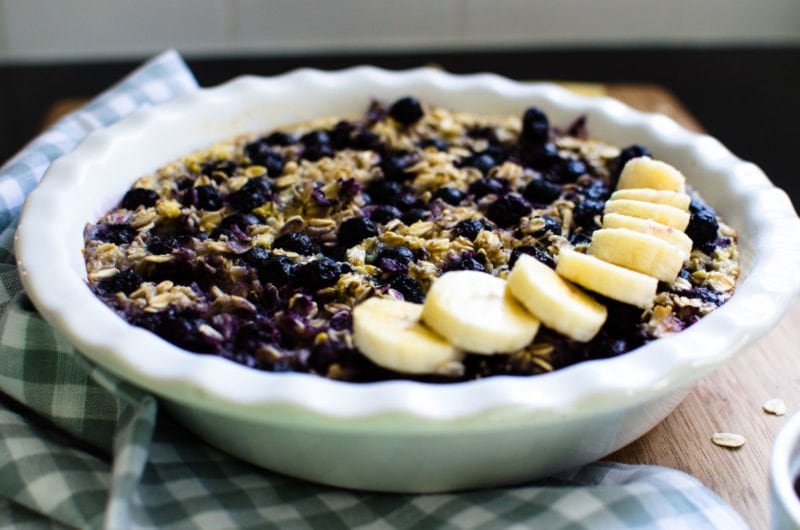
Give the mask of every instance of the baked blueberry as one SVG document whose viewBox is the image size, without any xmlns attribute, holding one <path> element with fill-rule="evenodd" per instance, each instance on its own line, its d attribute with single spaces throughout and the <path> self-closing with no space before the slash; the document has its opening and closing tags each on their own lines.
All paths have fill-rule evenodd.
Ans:
<svg viewBox="0 0 800 530">
<path fill-rule="evenodd" d="M 576 225 L 585 228 L 596 228 L 597 224 L 595 218 L 603 213 L 605 204 L 603 201 L 599 201 L 587 199 L 578 203 L 573 212 L 573 220 Z"/>
<path fill-rule="evenodd" d="M 490 204 L 487 209 L 487 217 L 498 226 L 502 228 L 507 228 L 518 223 L 523 216 L 530 214 L 532 208 L 530 203 L 521 196 L 515 193 L 509 193 Z"/>
<path fill-rule="evenodd" d="M 558 152 L 558 148 L 552 143 L 548 142 L 543 144 L 524 144 L 519 146 L 518 156 L 522 164 L 538 170 L 546 170 L 561 160 Z"/>
<path fill-rule="evenodd" d="M 548 140 L 549 134 L 549 121 L 546 114 L 540 109 L 536 107 L 530 107 L 525 112 L 522 119 L 522 128 L 521 137 L 523 141 L 530 143 L 544 143 Z"/>
<path fill-rule="evenodd" d="M 473 242 L 480 232 L 480 231 L 486 229 L 485 223 L 477 219 L 469 219 L 458 222 L 453 229 L 453 235 L 463 237 Z"/>
<path fill-rule="evenodd" d="M 282 287 L 292 281 L 299 267 L 297 263 L 287 256 L 268 254 L 266 258 L 261 258 L 255 266 L 259 277 L 262 282 L 266 282 L 278 287 Z"/>
<path fill-rule="evenodd" d="M 395 181 L 382 179 L 376 179 L 369 183 L 366 190 L 373 204 L 387 204 L 393 202 L 403 189 L 403 187 L 401 183 Z"/>
<path fill-rule="evenodd" d="M 111 295 L 116 293 L 121 292 L 127 295 L 138 289 L 142 282 L 142 278 L 132 269 L 128 269 L 119 272 L 113 276 L 104 279 L 98 282 L 97 287 L 100 292 L 107 295 Z"/>
<path fill-rule="evenodd" d="M 473 167 L 479 170 L 484 175 L 485 175 L 498 164 L 495 159 L 489 152 L 484 151 L 482 152 L 476 153 L 462 160 L 460 165 L 463 167 Z"/>
<path fill-rule="evenodd" d="M 540 217 L 544 223 L 542 228 L 532 233 L 533 237 L 539 238 L 550 234 L 555 235 L 561 235 L 562 230 L 562 226 L 560 221 L 554 217 L 548 215 L 544 215 Z"/>
<path fill-rule="evenodd" d="M 256 177 L 250 179 L 238 190 L 230 194 L 227 199 L 229 204 L 234 208 L 242 212 L 248 212 L 255 208 L 263 205 L 271 196 L 271 185 L 267 179 L 263 177 Z"/>
<path fill-rule="evenodd" d="M 212 185 L 203 185 L 194 187 L 190 190 L 191 198 L 191 203 L 203 210 L 212 211 L 220 209 L 223 205 L 223 199 L 218 189 Z"/>
<path fill-rule="evenodd" d="M 414 177 L 414 173 L 406 170 L 420 159 L 415 153 L 404 151 L 396 151 L 383 156 L 381 159 L 380 165 L 384 178 L 395 181 L 404 181 Z"/>
<path fill-rule="evenodd" d="M 631 159 L 645 156 L 650 157 L 652 156 L 650 151 L 645 147 L 639 144 L 633 144 L 621 150 L 619 154 L 613 159 L 609 165 L 609 172 L 611 176 L 611 186 L 614 187 L 625 164 Z"/>
<path fill-rule="evenodd" d="M 424 111 L 420 102 L 417 98 L 408 96 L 399 99 L 393 103 L 389 109 L 389 115 L 400 123 L 406 126 L 412 125 L 421 119 L 424 114 Z"/>
<path fill-rule="evenodd" d="M 299 232 L 288 232 L 276 238 L 272 244 L 272 248 L 276 248 L 297 253 L 301 255 L 311 255 L 317 252 L 316 246 L 311 238 L 306 234 Z"/>
<path fill-rule="evenodd" d="M 422 303 L 424 298 L 424 294 L 418 282 L 407 275 L 403 274 L 399 274 L 391 278 L 389 284 L 391 288 L 403 295 L 405 301 L 415 303 Z"/>
<path fill-rule="evenodd" d="M 308 262 L 298 267 L 294 280 L 294 284 L 298 287 L 307 289 L 313 292 L 335 284 L 341 275 L 346 272 L 347 268 L 345 265 L 326 257 Z"/>
<path fill-rule="evenodd" d="M 694 199 L 690 202 L 690 221 L 685 233 L 691 238 L 694 243 L 693 247 L 697 248 L 716 240 L 719 227 L 716 214 L 710 207 Z"/>
<path fill-rule="evenodd" d="M 405 224 L 410 226 L 410 225 L 423 220 L 429 216 L 429 212 L 427 210 L 420 208 L 411 208 L 405 212 L 401 215 L 400 220 Z"/>
<path fill-rule="evenodd" d="M 471 183 L 467 191 L 477 199 L 478 199 L 490 194 L 500 195 L 506 192 L 508 188 L 508 183 L 504 180 L 494 177 L 489 178 L 482 178 Z"/>
<path fill-rule="evenodd" d="M 379 205 L 373 209 L 370 215 L 370 220 L 377 223 L 385 224 L 394 219 L 398 219 L 403 213 L 396 207 L 391 205 Z"/>
<path fill-rule="evenodd" d="M 159 198 L 159 195 L 156 191 L 144 188 L 134 188 L 126 192 L 121 202 L 122 207 L 130 210 L 134 210 L 140 206 L 147 207 L 151 207 L 155 205 Z"/>
<path fill-rule="evenodd" d="M 464 252 L 458 257 L 445 264 L 443 270 L 444 272 L 464 270 L 483 272 L 486 272 L 485 257 L 481 254 L 473 252 Z"/>
<path fill-rule="evenodd" d="M 343 221 L 340 225 L 337 237 L 337 241 L 340 246 L 346 249 L 358 244 L 366 238 L 374 237 L 378 235 L 378 231 L 374 224 L 369 218 L 363 217 L 352 217 Z"/>
<path fill-rule="evenodd" d="M 465 199 L 464 193 L 455 188 L 445 186 L 436 190 L 432 197 L 434 199 L 439 199 L 448 204 L 455 206 L 459 205 Z"/>
<path fill-rule="evenodd" d="M 530 245 L 524 245 L 514 248 L 512 251 L 508 263 L 509 269 L 512 269 L 521 255 L 529 255 L 552 268 L 555 268 L 555 262 L 550 254 L 538 247 Z"/>
<path fill-rule="evenodd" d="M 549 170 L 547 174 L 550 179 L 556 182 L 563 183 L 570 183 L 574 182 L 588 171 L 585 163 L 577 159 L 565 159 L 556 164 Z"/>
<path fill-rule="evenodd" d="M 351 142 L 351 137 L 355 129 L 354 125 L 350 121 L 342 120 L 335 124 L 335 125 L 328 133 L 329 139 L 332 147 L 338 150 L 344 149 L 350 146 Z"/>
<path fill-rule="evenodd" d="M 113 243 L 117 245 L 127 244 L 131 243 L 138 234 L 138 230 L 128 224 L 105 224 L 97 226 L 94 236 L 98 240 L 105 242 Z"/>
<path fill-rule="evenodd" d="M 523 196 L 530 201 L 536 204 L 550 204 L 559 198 L 562 192 L 562 188 L 557 184 L 541 178 L 536 178 L 529 183 L 523 190 Z"/>
<path fill-rule="evenodd" d="M 305 133 L 300 139 L 304 146 L 302 158 L 312 161 L 316 161 L 324 157 L 332 157 L 334 153 L 330 137 L 327 132 L 318 130 Z"/>
<path fill-rule="evenodd" d="M 276 131 L 263 138 L 265 143 L 272 146 L 287 146 L 295 144 L 298 140 L 294 135 L 284 132 Z"/>
</svg>

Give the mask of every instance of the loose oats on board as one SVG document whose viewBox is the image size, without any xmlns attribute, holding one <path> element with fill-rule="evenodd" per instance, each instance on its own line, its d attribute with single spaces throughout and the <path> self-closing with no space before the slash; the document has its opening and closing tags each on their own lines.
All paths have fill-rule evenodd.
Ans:
<svg viewBox="0 0 800 530">
<path fill-rule="evenodd" d="M 733 449 L 737 449 L 744 445 L 746 441 L 743 436 L 735 433 L 718 432 L 713 434 L 711 439 L 714 444 L 719 446 Z"/>
<path fill-rule="evenodd" d="M 776 416 L 780 416 L 784 415 L 787 411 L 787 407 L 785 403 L 782 399 L 778 398 L 774 398 L 765 402 L 762 407 L 765 412 Z"/>
</svg>

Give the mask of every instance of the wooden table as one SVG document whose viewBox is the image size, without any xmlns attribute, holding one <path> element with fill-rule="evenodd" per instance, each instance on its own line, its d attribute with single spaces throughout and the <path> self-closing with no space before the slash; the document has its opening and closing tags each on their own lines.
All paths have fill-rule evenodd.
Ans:
<svg viewBox="0 0 800 530">
<path fill-rule="evenodd" d="M 778 431 L 792 413 L 800 409 L 800 355 L 796 355 L 794 346 L 800 339 L 800 304 L 796 304 L 773 331 L 726 366 L 702 380 L 668 418 L 640 439 L 612 455 L 607 459 L 634 464 L 655 464 L 682 470 L 692 475 L 730 504 L 754 530 L 762 530 L 768 528 L 768 465 L 772 443 Z M 583 94 L 612 96 L 640 110 L 666 114 L 691 130 L 701 131 L 700 125 L 670 92 L 656 85 L 561 83 L 567 87 Z M 732 450 L 716 446 L 709 441 L 714 432 L 733 432 L 743 435 L 748 442 L 740 449 Z M 53 106 L 43 121 L 45 125 L 86 102 L 82 100 L 66 100 Z M 762 410 L 762 404 L 770 398 L 782 398 L 788 406 L 787 415 L 780 417 L 769 415 Z"/>
</svg>

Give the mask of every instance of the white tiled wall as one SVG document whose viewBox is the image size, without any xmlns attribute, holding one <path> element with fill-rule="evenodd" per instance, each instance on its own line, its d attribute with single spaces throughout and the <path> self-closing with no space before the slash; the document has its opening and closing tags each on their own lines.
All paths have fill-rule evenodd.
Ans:
<svg viewBox="0 0 800 530">
<path fill-rule="evenodd" d="M 216 55 L 230 53 L 332 52 L 346 50 L 385 50 L 516 45 L 566 46 L 575 45 L 648 43 L 682 45 L 696 43 L 800 43 L 800 0 L 69 0 L 0 0 L 0 61 L 65 59 L 147 55 L 171 46 L 189 55 Z"/>
</svg>

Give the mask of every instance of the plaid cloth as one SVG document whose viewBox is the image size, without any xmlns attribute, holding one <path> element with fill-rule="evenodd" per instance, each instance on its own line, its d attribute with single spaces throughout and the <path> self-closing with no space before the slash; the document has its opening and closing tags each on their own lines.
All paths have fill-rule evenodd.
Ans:
<svg viewBox="0 0 800 530">
<path fill-rule="evenodd" d="M 85 107 L 61 120 L 0 169 L 0 446 L 0 527 L 27 528 L 316 528 L 423 528 L 664 529 L 746 529 L 740 516 L 696 480 L 678 471 L 655 467 L 598 463 L 545 480 L 512 488 L 499 488 L 454 494 L 408 495 L 361 493 L 314 485 L 259 469 L 217 451 L 191 435 L 158 410 L 157 399 L 110 376 L 81 356 L 37 314 L 21 290 L 12 250 L 13 227 L 23 201 L 53 160 L 71 150 L 88 132 L 111 123 L 139 107 L 164 101 L 198 86 L 178 54 L 170 50 L 157 57 Z"/>
</svg>

